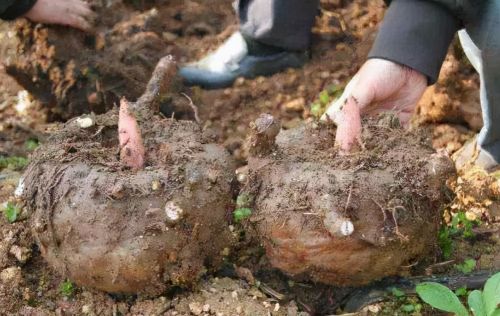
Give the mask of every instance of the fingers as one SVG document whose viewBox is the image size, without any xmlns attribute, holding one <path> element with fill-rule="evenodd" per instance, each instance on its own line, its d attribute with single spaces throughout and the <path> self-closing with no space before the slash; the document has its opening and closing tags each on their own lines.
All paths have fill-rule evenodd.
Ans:
<svg viewBox="0 0 500 316">
<path fill-rule="evenodd" d="M 72 6 L 72 10 L 73 14 L 77 15 L 85 19 L 88 23 L 93 24 L 97 17 L 96 13 L 93 11 L 88 3 L 78 0 L 73 0 L 74 4 Z"/>
<path fill-rule="evenodd" d="M 70 0 L 72 1 L 68 1 L 68 6 L 73 9 L 74 12 L 84 17 L 88 16 L 92 16 L 93 12 L 90 7 L 90 5 L 86 2 L 78 0 Z"/>
<path fill-rule="evenodd" d="M 31 10 L 26 13 L 25 17 L 35 22 L 50 24 L 56 24 L 70 26 L 88 32 L 92 30 L 94 20 L 96 16 L 87 2 L 79 0 L 38 0 Z"/>
<path fill-rule="evenodd" d="M 83 31 L 89 32 L 92 30 L 96 16 L 95 12 L 91 10 L 91 9 L 88 3 L 83 1 L 77 0 L 71 0 L 66 3 L 68 14 L 68 18 L 67 25 L 79 29 Z"/>
<path fill-rule="evenodd" d="M 66 25 L 86 32 L 90 32 L 92 29 L 92 24 L 90 23 L 85 19 L 81 16 L 77 15 L 70 15 L 64 20 L 57 24 L 59 24 Z"/>
<path fill-rule="evenodd" d="M 361 119 L 360 108 L 355 98 L 353 97 L 349 97 L 343 107 L 340 113 L 335 115 L 339 118 L 338 119 L 336 135 L 336 144 L 339 146 L 342 153 L 348 153 L 353 150 L 356 144 L 360 143 L 362 129 L 361 124 Z"/>
</svg>

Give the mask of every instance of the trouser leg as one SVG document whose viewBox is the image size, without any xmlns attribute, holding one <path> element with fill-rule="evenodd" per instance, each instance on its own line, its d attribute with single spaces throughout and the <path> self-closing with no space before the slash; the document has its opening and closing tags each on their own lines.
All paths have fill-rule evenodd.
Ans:
<svg viewBox="0 0 500 316">
<path fill-rule="evenodd" d="M 314 23 L 316 14 L 319 7 L 319 0 L 239 0 L 236 4 L 240 20 L 240 29 L 243 35 L 262 43 L 290 50 L 305 50 L 309 47 L 311 36 L 311 29 Z"/>
<path fill-rule="evenodd" d="M 469 59 L 479 74 L 481 83 L 480 92 L 480 96 L 484 125 L 478 137 L 478 144 L 496 160 L 496 162 L 500 162 L 500 38 L 499 34 L 500 26 L 500 1 L 485 1 L 484 7 L 475 15 L 473 19 L 466 24 L 466 31 L 460 31 L 459 34 L 462 45 Z"/>
</svg>

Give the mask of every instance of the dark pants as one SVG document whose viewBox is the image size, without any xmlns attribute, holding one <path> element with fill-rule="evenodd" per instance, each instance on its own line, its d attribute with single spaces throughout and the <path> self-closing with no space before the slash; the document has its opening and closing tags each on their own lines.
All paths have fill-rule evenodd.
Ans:
<svg viewBox="0 0 500 316">
<path fill-rule="evenodd" d="M 240 20 L 240 30 L 243 35 L 262 43 L 290 50 L 305 50 L 309 47 L 311 36 L 311 29 L 314 23 L 316 14 L 319 7 L 319 0 L 237 0 L 235 5 L 237 9 Z"/>
<path fill-rule="evenodd" d="M 479 135 L 478 142 L 481 148 L 485 150 L 494 158 L 497 163 L 500 163 L 500 38 L 499 34 L 500 24 L 500 1 L 496 0 L 486 2 L 481 12 L 473 19 L 466 24 L 466 31 L 460 31 L 459 36 L 467 56 L 480 75 L 481 85 L 480 96 L 484 125 Z"/>
</svg>

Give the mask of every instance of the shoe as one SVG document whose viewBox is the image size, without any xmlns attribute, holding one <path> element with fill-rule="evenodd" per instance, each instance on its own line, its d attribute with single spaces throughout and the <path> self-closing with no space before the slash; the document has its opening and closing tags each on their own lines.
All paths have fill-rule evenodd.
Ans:
<svg viewBox="0 0 500 316">
<path fill-rule="evenodd" d="M 306 51 L 288 51 L 255 42 L 244 38 L 240 32 L 236 32 L 214 52 L 199 61 L 192 63 L 180 68 L 179 74 L 187 85 L 197 85 L 204 88 L 213 89 L 224 88 L 232 85 L 235 80 L 239 77 L 250 78 L 271 75 L 289 68 L 299 68 L 309 59 Z"/>
<path fill-rule="evenodd" d="M 480 147 L 477 143 L 477 136 L 470 141 L 465 144 L 460 150 L 453 154 L 452 158 L 455 163 L 456 169 L 459 170 L 469 167 L 476 166 L 481 168 L 488 172 L 492 172 L 499 169 L 499 164 L 495 158 L 489 153 Z"/>
</svg>

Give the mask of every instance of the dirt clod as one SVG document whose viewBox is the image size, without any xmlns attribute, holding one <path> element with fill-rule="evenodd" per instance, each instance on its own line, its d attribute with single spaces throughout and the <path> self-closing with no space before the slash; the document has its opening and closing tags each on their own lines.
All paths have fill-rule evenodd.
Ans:
<svg viewBox="0 0 500 316">
<path fill-rule="evenodd" d="M 165 21 L 169 13 L 161 12 L 155 5 L 164 11 L 172 10 L 177 3 L 167 5 L 162 1 L 148 1 L 142 5 L 143 11 L 139 11 L 127 1 L 112 1 L 88 0 L 98 17 L 93 35 L 62 27 L 47 27 L 20 20 L 14 26 L 17 42 L 8 48 L 16 53 L 1 58 L 8 61 L 6 68 L 9 74 L 13 77 L 27 90 L 50 109 L 50 118 L 59 119 L 68 119 L 80 114 L 92 112 L 101 114 L 112 108 L 113 104 L 117 104 L 121 98 L 135 99 L 142 94 L 150 74 L 160 57 L 169 53 L 180 53 L 172 38 L 162 38 L 163 31 L 175 28 L 171 20 Z"/>
<path fill-rule="evenodd" d="M 31 256 L 31 250 L 25 247 L 21 247 L 16 245 L 13 245 L 10 249 L 9 253 L 15 257 L 19 263 L 24 264 Z"/>
</svg>

